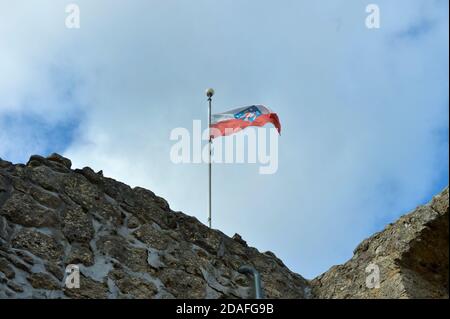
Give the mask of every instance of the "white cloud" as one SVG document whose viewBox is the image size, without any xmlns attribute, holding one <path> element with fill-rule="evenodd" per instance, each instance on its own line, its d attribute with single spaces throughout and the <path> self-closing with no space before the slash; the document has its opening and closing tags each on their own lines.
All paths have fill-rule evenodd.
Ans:
<svg viewBox="0 0 450 319">
<path fill-rule="evenodd" d="M 272 176 L 259 176 L 257 166 L 223 165 L 214 167 L 214 226 L 231 235 L 236 231 L 257 248 L 274 250 L 296 272 L 311 277 L 346 259 L 359 241 L 426 197 L 442 175 L 448 162 L 448 142 L 436 137 L 436 130 L 448 129 L 448 3 L 437 1 L 379 1 L 381 12 L 381 30 L 365 29 L 365 1 L 332 1 L 310 2 L 286 1 L 282 4 L 258 1 L 238 2 L 157 2 L 77 1 L 81 10 L 81 29 L 64 29 L 65 2 L 37 1 L 33 10 L 27 1 L 11 7 L 0 1 L 0 71 L 0 113 L 32 111 L 54 123 L 81 111 L 80 133 L 66 152 L 76 166 L 91 166 L 127 183 L 148 187 L 168 200 L 173 208 L 196 216 L 206 223 L 206 165 L 174 165 L 169 160 L 169 130 L 179 126 L 190 127 L 193 119 L 206 119 L 205 87 L 213 86 L 216 90 L 214 109 L 222 111 L 237 105 L 265 103 L 279 113 L 283 127 L 280 143 L 279 172 Z M 4 131 L 0 136 L 0 153 L 8 148 Z"/>
</svg>

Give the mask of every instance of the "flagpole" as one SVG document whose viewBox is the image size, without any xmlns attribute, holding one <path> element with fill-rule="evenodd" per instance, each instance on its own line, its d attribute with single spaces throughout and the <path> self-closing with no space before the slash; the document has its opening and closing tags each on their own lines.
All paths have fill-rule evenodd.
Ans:
<svg viewBox="0 0 450 319">
<path fill-rule="evenodd" d="M 208 201 L 208 220 L 209 228 L 213 227 L 212 226 L 212 217 L 211 213 L 212 209 L 211 185 L 212 167 L 211 159 L 212 149 L 212 141 L 210 129 L 211 124 L 212 112 L 211 114 L 212 97 L 214 94 L 214 90 L 210 87 L 206 92 L 206 94 L 208 98 L 208 122 L 209 138 L 208 149 L 209 147 L 208 156 L 209 156 L 208 163 L 208 179 L 209 177 L 208 184 L 208 192 L 209 196 Z"/>
</svg>

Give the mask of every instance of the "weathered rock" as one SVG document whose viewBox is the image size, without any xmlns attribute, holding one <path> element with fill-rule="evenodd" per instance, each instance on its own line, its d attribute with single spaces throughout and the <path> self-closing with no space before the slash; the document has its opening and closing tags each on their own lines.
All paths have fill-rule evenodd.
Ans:
<svg viewBox="0 0 450 319">
<path fill-rule="evenodd" d="M 84 167 L 83 169 L 79 170 L 80 169 L 75 169 L 75 173 L 76 172 L 86 177 L 91 183 L 96 184 L 102 184 L 102 175 L 95 173 L 92 169 L 88 167 Z"/>
<path fill-rule="evenodd" d="M 232 238 L 234 240 L 240 243 L 245 246 L 247 246 L 246 240 L 245 242 L 239 234 L 235 234 Z"/>
<path fill-rule="evenodd" d="M 63 255 L 63 248 L 61 244 L 52 237 L 38 231 L 30 229 L 22 228 L 18 233 L 12 240 L 12 247 L 21 249 L 25 249 L 34 255 L 44 259 L 52 260 L 53 261 L 61 259 Z"/>
<path fill-rule="evenodd" d="M 61 184 L 61 180 L 64 178 L 59 173 L 46 166 L 40 166 L 33 169 L 26 168 L 29 175 L 30 181 L 38 185 L 47 190 L 55 192 L 61 194 L 62 187 Z"/>
<path fill-rule="evenodd" d="M 52 275 L 60 281 L 62 281 L 64 277 L 64 268 L 61 266 L 64 265 L 60 262 L 57 262 L 49 260 L 48 260 L 44 262 L 45 269 L 49 272 L 48 273 Z"/>
<path fill-rule="evenodd" d="M 146 249 L 142 248 L 137 248 L 130 245 L 119 236 L 104 236 L 99 239 L 96 244 L 100 252 L 107 256 L 111 256 L 117 260 L 123 265 L 129 268 L 133 271 L 138 272 L 146 272 L 151 270 L 147 261 L 148 254 Z"/>
<path fill-rule="evenodd" d="M 94 234 L 94 230 L 91 216 L 84 211 L 80 206 L 68 206 L 63 210 L 61 214 L 62 218 L 62 231 L 65 237 L 71 242 L 78 242 L 87 243 L 92 239 Z"/>
<path fill-rule="evenodd" d="M 27 264 L 30 265 L 34 265 L 35 259 L 33 255 L 30 252 L 22 250 L 14 250 L 15 254 L 23 261 Z"/>
<path fill-rule="evenodd" d="M 33 288 L 39 289 L 54 290 L 60 290 L 62 285 L 51 276 L 49 274 L 45 273 L 32 273 L 27 279 L 30 283 Z"/>
<path fill-rule="evenodd" d="M 92 279 L 81 274 L 80 279 L 80 288 L 69 288 L 65 287 L 63 288 L 64 294 L 68 297 L 76 299 L 106 299 L 108 296 L 108 285 L 104 282 L 99 282 Z"/>
<path fill-rule="evenodd" d="M 4 176 L 0 175 L 0 192 L 4 192 L 8 191 L 9 188 L 8 185 L 9 184 L 7 180 Z"/>
<path fill-rule="evenodd" d="M 5 276 L 5 277 L 9 279 L 13 279 L 15 277 L 15 273 L 13 269 L 10 265 L 8 261 L 4 258 L 0 258 L 0 272 L 2 272 Z"/>
<path fill-rule="evenodd" d="M 12 163 L 4 160 L 0 158 L 0 168 L 6 168 L 12 166 Z"/>
<path fill-rule="evenodd" d="M 3 250 L 0 250 L 0 257 L 2 257 L 8 261 L 10 266 L 11 266 L 19 270 L 29 273 L 31 273 L 31 266 L 25 262 L 15 254 L 12 252 L 8 250 L 8 252 Z"/>
<path fill-rule="evenodd" d="M 62 180 L 65 193 L 76 203 L 82 207 L 87 210 L 94 208 L 98 203 L 101 199 L 101 194 L 99 189 L 94 185 L 89 182 L 84 176 L 77 174 L 71 174 Z"/>
<path fill-rule="evenodd" d="M 353 258 L 343 265 L 336 266 L 312 281 L 312 293 L 317 298 L 448 298 L 449 227 L 448 188 L 426 205 L 419 207 L 411 213 L 402 217 L 395 223 L 388 226 L 381 232 L 376 234 L 362 242 L 355 250 Z M 379 289 L 375 285 L 376 281 L 370 281 L 379 269 Z M 365 284 L 368 279 L 370 284 Z"/>
<path fill-rule="evenodd" d="M 160 227 L 154 224 L 150 225 L 151 224 L 145 224 L 133 233 L 137 238 L 149 246 L 149 247 L 154 248 L 159 250 L 163 250 L 167 249 L 171 239 L 164 231 L 160 229 Z"/>
<path fill-rule="evenodd" d="M 62 204 L 62 202 L 58 195 L 51 192 L 45 190 L 39 187 L 34 186 L 30 188 L 30 195 L 41 205 L 47 207 L 51 209 L 55 209 L 59 208 Z"/>
<path fill-rule="evenodd" d="M 94 263 L 94 256 L 90 248 L 86 245 L 77 243 L 73 243 L 71 246 L 71 249 L 69 254 L 66 260 L 66 264 L 81 264 L 87 266 L 92 266 Z"/>
<path fill-rule="evenodd" d="M 141 299 L 149 299 L 154 298 L 158 291 L 158 290 L 154 284 L 143 278 L 140 278 L 130 275 L 123 271 L 113 270 L 115 271 L 111 271 L 109 276 L 113 279 L 115 284 L 119 288 L 122 295 L 126 295 L 130 298 Z"/>
<path fill-rule="evenodd" d="M 59 163 L 63 165 L 65 167 L 69 169 L 71 168 L 72 164 L 71 160 L 64 157 L 56 153 L 54 153 L 47 157 L 47 160 Z"/>
<path fill-rule="evenodd" d="M 113 200 L 109 200 L 105 198 L 101 198 L 97 203 L 96 207 L 90 211 L 91 213 L 100 217 L 101 219 L 111 223 L 116 227 L 119 227 L 122 223 L 124 218 L 120 208 Z"/>
<path fill-rule="evenodd" d="M 12 222 L 21 225 L 29 227 L 50 227 L 55 226 L 58 222 L 57 214 L 52 210 L 45 207 L 35 201 L 30 195 L 17 192 L 13 192 L 13 193 L 0 209 L 0 215 L 4 216 Z"/>
<path fill-rule="evenodd" d="M 133 216 L 132 216 L 128 219 L 127 224 L 128 228 L 134 229 L 135 228 L 139 227 L 140 225 L 139 219 Z"/>
<path fill-rule="evenodd" d="M 10 238 L 11 237 L 13 232 L 13 228 L 10 224 L 6 218 L 0 215 L 0 247 L 8 242 L 9 242 Z"/>
<path fill-rule="evenodd" d="M 9 280 L 8 282 L 7 280 L 6 286 L 15 292 L 20 293 L 24 292 L 24 288 L 21 284 L 14 282 L 16 281 Z M 13 294 L 12 296 L 14 296 Z"/>
<path fill-rule="evenodd" d="M 231 238 L 200 223 L 196 218 L 171 210 L 167 202 L 150 191 L 139 187 L 132 188 L 87 168 L 71 170 L 71 161 L 57 154 L 48 157 L 32 156 L 26 165 L 16 164 L 0 160 L 0 298 L 30 297 L 35 298 L 153 298 L 252 298 L 252 277 L 238 273 L 238 268 L 245 264 L 255 267 L 261 274 L 264 293 L 267 298 L 384 298 L 448 297 L 448 190 L 436 198 L 429 204 L 402 218 L 396 223 L 362 243 L 355 251 L 354 258 L 344 265 L 337 266 L 310 282 L 292 272 L 271 252 L 262 253 L 251 247 L 237 234 Z M 382 282 L 379 289 L 367 289 L 365 285 L 367 264 L 379 265 Z M 65 269 L 69 264 L 78 266 L 81 274 L 80 289 L 64 287 Z"/>
<path fill-rule="evenodd" d="M 32 155 L 26 165 L 26 166 L 33 167 L 37 167 L 43 165 L 45 165 L 46 161 L 47 160 L 43 157 L 39 155 Z"/>
<path fill-rule="evenodd" d="M 207 284 L 205 280 L 199 276 L 191 275 L 183 271 L 175 269 L 165 269 L 161 274 L 161 280 L 164 284 L 167 290 L 173 295 L 177 298 L 185 298 L 198 299 L 206 297 L 206 292 Z"/>
</svg>

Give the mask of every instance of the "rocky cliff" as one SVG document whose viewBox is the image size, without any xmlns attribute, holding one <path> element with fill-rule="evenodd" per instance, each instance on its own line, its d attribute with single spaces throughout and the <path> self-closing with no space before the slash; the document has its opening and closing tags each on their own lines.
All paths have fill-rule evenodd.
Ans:
<svg viewBox="0 0 450 319">
<path fill-rule="evenodd" d="M 87 168 L 72 170 L 70 160 L 54 153 L 50 157 L 32 156 L 26 165 L 9 163 L 0 159 L 0 298 L 248 298 L 253 296 L 251 278 L 239 273 L 238 268 L 243 265 L 253 265 L 261 274 L 264 293 L 267 298 L 448 298 L 448 188 L 429 204 L 417 209 L 359 245 L 352 259 L 343 265 L 332 267 L 329 271 L 310 282 L 292 272 L 271 252 L 262 253 L 246 244 L 238 234 L 231 239 L 219 231 L 209 229 L 194 218 L 171 210 L 167 202 L 150 191 L 139 187 L 132 188 Z M 71 264 L 78 265 L 81 275 L 80 288 L 69 289 L 65 285 L 66 267 Z M 366 283 L 375 266 L 379 280 L 376 288 Z"/>
<path fill-rule="evenodd" d="M 269 298 L 307 298 L 308 286 L 306 280 L 291 271 L 271 252 L 261 253 L 246 244 L 237 234 L 231 239 L 219 231 L 210 229 L 194 218 L 171 210 L 167 202 L 150 191 L 139 187 L 133 188 L 88 169 L 71 170 L 71 161 L 56 154 L 46 157 L 32 156 L 26 165 L 14 165 L 0 159 L 0 298 L 247 298 L 253 296 L 251 278 L 237 272 L 239 267 L 246 264 L 253 265 L 261 273 L 265 295 Z M 68 264 L 78 264 L 81 276 L 80 288 L 65 288 L 65 271 Z"/>
<path fill-rule="evenodd" d="M 365 240 L 355 249 L 353 257 L 345 264 L 333 267 L 328 271 L 311 282 L 313 294 L 316 298 L 448 298 L 449 262 L 449 191 L 447 187 L 442 193 L 434 197 L 430 203 L 419 207 L 412 212 L 402 217 L 394 223 L 389 225 L 382 231 Z M 376 286 L 374 279 L 375 271 L 379 280 Z"/>
</svg>

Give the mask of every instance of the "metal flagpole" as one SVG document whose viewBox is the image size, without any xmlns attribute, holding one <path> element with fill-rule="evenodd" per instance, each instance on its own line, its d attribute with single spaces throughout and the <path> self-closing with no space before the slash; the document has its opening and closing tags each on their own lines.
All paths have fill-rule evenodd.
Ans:
<svg viewBox="0 0 450 319">
<path fill-rule="evenodd" d="M 211 161 L 212 149 L 212 140 L 210 132 L 209 133 L 209 144 L 208 142 L 209 150 L 209 158 L 208 163 L 209 177 L 209 181 L 208 185 L 209 189 L 209 202 L 208 209 L 209 207 L 208 218 L 208 222 L 210 229 L 212 226 L 212 221 L 211 216 L 212 218 L 211 212 L 212 208 L 211 193 L 211 181 L 212 165 Z M 206 95 L 208 98 L 209 105 L 208 110 L 208 130 L 210 130 L 212 113 L 211 112 L 212 96 L 214 95 L 214 91 L 211 87 L 206 91 Z"/>
</svg>

